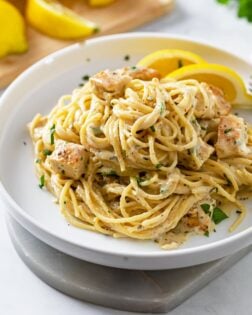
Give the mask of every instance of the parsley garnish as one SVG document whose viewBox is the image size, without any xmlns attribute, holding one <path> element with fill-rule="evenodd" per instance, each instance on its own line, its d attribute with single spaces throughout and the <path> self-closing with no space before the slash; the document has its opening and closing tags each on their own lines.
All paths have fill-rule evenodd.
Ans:
<svg viewBox="0 0 252 315">
<path fill-rule="evenodd" d="M 164 165 L 161 163 L 159 163 L 154 166 L 158 169 L 162 167 Z"/>
<path fill-rule="evenodd" d="M 45 183 L 45 177 L 43 174 L 40 178 L 39 188 L 42 189 L 44 187 Z"/>
<path fill-rule="evenodd" d="M 54 123 L 53 125 L 50 129 L 50 142 L 52 146 L 54 143 L 54 139 L 55 127 L 56 127 Z"/>
<path fill-rule="evenodd" d="M 130 56 L 129 55 L 125 55 L 124 58 L 125 62 L 126 61 L 130 60 Z"/>
<path fill-rule="evenodd" d="M 144 179 L 140 177 L 136 177 L 136 180 L 139 187 L 140 187 L 142 182 L 145 181 Z"/>
<path fill-rule="evenodd" d="M 107 172 L 103 172 L 102 175 L 105 176 L 118 176 L 116 172 L 113 170 L 111 170 Z"/>
<path fill-rule="evenodd" d="M 210 212 L 210 205 L 208 204 L 202 204 L 200 205 L 203 211 L 207 214 L 211 213 Z"/>
<path fill-rule="evenodd" d="M 209 237 L 209 231 L 207 231 L 203 234 L 207 237 Z"/>
<path fill-rule="evenodd" d="M 83 81 L 88 81 L 90 77 L 89 75 L 84 75 L 82 78 Z"/>
<path fill-rule="evenodd" d="M 138 68 L 136 66 L 132 66 L 131 68 L 132 70 L 136 70 Z"/>
<path fill-rule="evenodd" d="M 224 130 L 224 134 L 226 134 L 233 130 L 233 128 L 228 128 Z"/>
<path fill-rule="evenodd" d="M 178 61 L 178 68 L 184 67 L 183 66 L 183 62 L 180 58 Z"/>
<path fill-rule="evenodd" d="M 162 115 L 164 113 L 165 109 L 165 104 L 162 102 L 161 101 L 159 105 L 160 111 L 160 115 Z"/>
<path fill-rule="evenodd" d="M 40 159 L 36 159 L 35 162 L 36 163 L 40 163 L 42 161 Z"/>
<path fill-rule="evenodd" d="M 46 148 L 43 152 L 44 156 L 48 156 L 52 154 L 52 151 L 47 149 Z"/>
<path fill-rule="evenodd" d="M 152 126 L 150 128 L 152 132 L 155 132 L 155 128 L 156 127 Z"/>
<path fill-rule="evenodd" d="M 228 217 L 220 208 L 216 207 L 215 207 L 213 211 L 212 219 L 215 224 L 218 224 Z"/>
</svg>

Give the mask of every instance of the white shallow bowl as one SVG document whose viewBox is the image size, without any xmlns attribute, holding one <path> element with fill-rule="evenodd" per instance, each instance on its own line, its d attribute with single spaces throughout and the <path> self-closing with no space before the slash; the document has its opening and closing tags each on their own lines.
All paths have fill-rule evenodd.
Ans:
<svg viewBox="0 0 252 315">
<path fill-rule="evenodd" d="M 39 189 L 37 179 L 34 174 L 33 161 L 33 150 L 26 126 L 36 113 L 48 114 L 61 95 L 69 93 L 81 82 L 81 77 L 86 74 L 90 75 L 106 68 L 116 68 L 128 65 L 134 65 L 142 56 L 159 49 L 170 48 L 187 49 L 199 54 L 209 62 L 220 63 L 235 68 L 247 81 L 250 74 L 251 66 L 246 61 L 229 53 L 211 46 L 183 38 L 154 33 L 130 33 L 110 36 L 89 40 L 84 43 L 74 45 L 53 54 L 37 63 L 26 71 L 9 87 L 1 98 L 0 115 L 0 177 L 1 181 L 0 190 L 2 199 L 8 212 L 23 226 L 41 240 L 66 253 L 84 260 L 109 266 L 131 269 L 171 269 L 199 264 L 228 255 L 252 243 L 252 211 L 248 211 L 247 217 L 234 233 L 230 234 L 227 230 L 235 216 L 218 225 L 216 233 L 211 234 L 209 238 L 201 236 L 192 237 L 181 247 L 172 251 L 161 250 L 156 244 L 150 241 L 141 241 L 126 239 L 116 239 L 88 231 L 69 226 L 61 214 L 57 205 L 53 203 L 53 198 L 47 191 Z M 252 118 L 252 113 L 246 112 L 246 118 Z M 124 56 L 129 55 L 131 60 L 125 61 Z M 249 201 L 248 208 L 252 205 Z"/>
</svg>

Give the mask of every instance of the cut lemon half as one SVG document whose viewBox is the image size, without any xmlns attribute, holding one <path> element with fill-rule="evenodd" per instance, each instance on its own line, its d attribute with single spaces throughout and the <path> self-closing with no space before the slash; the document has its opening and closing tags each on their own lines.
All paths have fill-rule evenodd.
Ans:
<svg viewBox="0 0 252 315">
<path fill-rule="evenodd" d="M 0 3 L 0 58 L 8 55 L 14 53 L 23 53 L 28 49 L 28 45 L 25 34 L 25 25 L 24 20 L 22 16 L 16 8 L 11 4 L 5 1 L 1 0 Z"/>
<path fill-rule="evenodd" d="M 174 49 L 166 49 L 164 50 L 159 50 L 152 53 L 146 56 L 138 62 L 137 66 L 149 67 L 157 70 L 161 75 L 163 77 L 177 69 L 187 65 L 194 64 L 205 63 L 206 61 L 198 55 L 191 52 L 182 50 Z"/>
<path fill-rule="evenodd" d="M 196 65 L 190 65 L 177 70 L 173 72 L 166 76 L 166 78 L 173 78 L 177 80 L 193 79 L 213 85 L 221 89 L 224 93 L 225 98 L 232 104 L 241 107 L 245 108 L 252 107 L 252 95 L 248 93 L 244 82 L 240 76 L 233 70 L 228 67 L 222 65 L 214 64 L 198 64 Z"/>
<path fill-rule="evenodd" d="M 26 15 L 29 22 L 33 27 L 45 34 L 56 38 L 65 39 L 75 39 L 88 36 L 96 32 L 98 28 L 96 24 L 86 19 L 67 8 L 56 1 L 48 0 L 28 0 L 26 11 Z"/>
</svg>

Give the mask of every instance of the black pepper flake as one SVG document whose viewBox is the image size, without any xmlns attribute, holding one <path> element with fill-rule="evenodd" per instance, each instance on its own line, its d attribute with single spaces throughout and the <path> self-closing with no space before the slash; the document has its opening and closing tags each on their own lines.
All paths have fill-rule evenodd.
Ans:
<svg viewBox="0 0 252 315">
<path fill-rule="evenodd" d="M 25 141 L 23 141 L 23 145 L 26 146 L 27 144 L 27 142 Z"/>
<path fill-rule="evenodd" d="M 130 59 L 130 54 L 129 56 L 128 54 L 124 56 L 124 60 L 127 61 L 131 60 Z"/>
<path fill-rule="evenodd" d="M 236 210 L 237 215 L 238 214 L 241 214 L 243 212 L 239 210 Z"/>
</svg>

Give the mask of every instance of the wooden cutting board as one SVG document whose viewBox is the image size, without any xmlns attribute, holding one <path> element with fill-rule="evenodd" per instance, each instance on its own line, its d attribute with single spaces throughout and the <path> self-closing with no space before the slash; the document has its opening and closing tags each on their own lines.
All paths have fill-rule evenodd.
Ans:
<svg viewBox="0 0 252 315">
<path fill-rule="evenodd" d="M 170 12 L 173 8 L 174 0 L 117 0 L 109 6 L 101 8 L 90 8 L 85 0 L 62 0 L 61 2 L 68 7 L 87 18 L 94 21 L 99 25 L 101 30 L 96 36 L 108 34 L 124 32 L 135 28 L 160 16 Z M 61 48 L 74 43 L 73 41 L 66 41 L 58 40 L 45 36 L 27 25 L 27 34 L 29 45 L 29 50 L 26 54 L 9 56 L 0 60 L 0 88 L 7 86 L 11 81 L 29 66 L 41 58 Z M 23 14 L 25 6 L 25 0 L 11 0 L 20 10 Z"/>
</svg>

